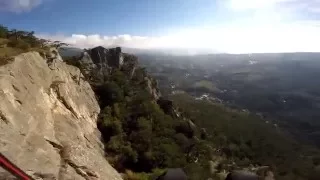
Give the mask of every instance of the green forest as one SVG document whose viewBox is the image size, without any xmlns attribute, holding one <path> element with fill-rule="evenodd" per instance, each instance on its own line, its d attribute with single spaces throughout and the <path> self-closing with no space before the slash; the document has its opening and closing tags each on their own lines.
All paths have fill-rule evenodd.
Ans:
<svg viewBox="0 0 320 180">
<path fill-rule="evenodd" d="M 103 109 L 99 121 L 99 128 L 103 135 L 105 145 L 106 157 L 116 169 L 127 174 L 127 179 L 151 179 L 167 168 L 182 167 L 191 179 L 205 179 L 209 178 L 220 179 L 224 176 L 222 172 L 243 169 L 251 167 L 267 166 L 271 168 L 277 179 L 316 179 L 320 176 L 318 167 L 319 163 L 319 152 L 315 149 L 302 145 L 295 141 L 284 131 L 272 124 L 265 124 L 266 120 L 247 112 L 230 109 L 222 105 L 204 101 L 195 101 L 193 97 L 186 94 L 174 95 L 167 98 L 156 101 L 146 89 L 148 84 L 146 79 L 147 73 L 144 68 L 138 68 L 131 80 L 124 70 L 115 70 L 104 83 L 95 90 L 99 98 Z M 214 162 L 215 167 L 210 167 L 210 163 Z"/>
<path fill-rule="evenodd" d="M 169 114 L 164 113 L 164 112 L 147 90 L 146 73 L 144 69 L 138 68 L 130 81 L 124 72 L 119 70 L 115 70 L 104 84 L 96 88 L 96 91 L 103 109 L 98 124 L 99 128 L 102 133 L 105 144 L 106 156 L 111 164 L 118 170 L 122 172 L 129 170 L 139 173 L 138 177 L 147 179 L 160 174 L 165 168 L 176 167 L 181 167 L 192 170 L 199 169 L 203 172 L 197 172 L 194 179 L 202 179 L 208 177 L 201 173 L 206 171 L 205 163 L 193 163 L 196 157 L 204 161 L 206 160 L 206 156 L 210 156 L 210 150 L 206 145 L 205 141 L 200 139 L 195 140 L 196 130 L 192 128 L 186 120 L 175 118 Z"/>
<path fill-rule="evenodd" d="M 194 121 L 200 127 L 206 127 L 206 131 L 212 134 L 207 138 L 207 142 L 222 150 L 223 154 L 226 158 L 235 162 L 238 166 L 247 167 L 251 164 L 256 164 L 262 166 L 270 166 L 273 170 L 277 179 L 317 179 L 320 177 L 319 160 L 320 155 L 318 150 L 308 146 L 303 145 L 296 141 L 287 133 L 282 129 L 276 127 L 272 124 L 265 123 L 266 119 L 262 119 L 258 116 L 247 112 L 242 112 L 228 108 L 220 104 L 215 104 L 208 101 L 196 101 L 190 96 L 184 94 L 180 95 L 175 95 L 171 97 L 183 112 L 186 112 L 188 117 Z"/>
</svg>

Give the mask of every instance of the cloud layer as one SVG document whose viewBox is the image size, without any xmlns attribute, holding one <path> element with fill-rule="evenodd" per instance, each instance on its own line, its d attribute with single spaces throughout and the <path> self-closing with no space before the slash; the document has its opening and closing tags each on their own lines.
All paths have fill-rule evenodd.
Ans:
<svg viewBox="0 0 320 180">
<path fill-rule="evenodd" d="M 241 53 L 268 52 L 304 52 L 309 51 L 320 52 L 320 18 L 320 0 L 225 0 L 220 4 L 227 13 L 227 9 L 231 10 L 231 13 L 239 14 L 239 18 L 233 19 L 227 22 L 218 23 L 214 26 L 204 27 L 197 27 L 181 29 L 166 35 L 153 37 L 147 36 L 139 36 L 127 34 L 111 36 L 100 34 L 88 34 L 58 35 L 38 34 L 39 37 L 47 39 L 63 41 L 77 47 L 88 48 L 100 45 L 107 47 L 118 46 L 143 49 L 177 49 L 204 50 L 209 53 L 214 52 Z M 40 5 L 44 0 L 0 0 L 0 10 L 15 12 L 26 12 Z M 252 12 L 247 15 L 246 12 Z"/>
<path fill-rule="evenodd" d="M 23 12 L 27 12 L 41 4 L 43 0 L 0 0 L 0 11 L 6 11 L 19 13 Z"/>
<path fill-rule="evenodd" d="M 84 35 L 76 34 L 69 36 L 61 36 L 39 35 L 39 37 L 49 39 L 62 41 L 77 47 L 86 48 L 101 45 L 107 47 L 118 46 L 143 49 L 174 49 L 176 48 L 194 50 L 205 50 L 209 53 L 216 52 L 239 53 L 279 52 L 320 52 L 320 25 L 314 25 L 318 22 L 304 22 L 283 25 L 265 25 L 241 27 L 234 25 L 213 28 L 185 29 L 176 33 L 165 36 L 153 37 L 146 37 L 127 35 L 112 36 L 90 35 Z"/>
</svg>

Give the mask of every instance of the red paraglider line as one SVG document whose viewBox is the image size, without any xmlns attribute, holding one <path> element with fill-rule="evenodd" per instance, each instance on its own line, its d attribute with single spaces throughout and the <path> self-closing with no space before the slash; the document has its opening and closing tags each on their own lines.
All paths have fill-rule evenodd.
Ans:
<svg viewBox="0 0 320 180">
<path fill-rule="evenodd" d="M 13 175 L 20 179 L 25 180 L 32 180 L 32 178 L 21 170 L 21 169 L 16 166 L 11 162 L 4 156 L 0 153 L 0 166 L 7 170 L 8 171 Z"/>
</svg>

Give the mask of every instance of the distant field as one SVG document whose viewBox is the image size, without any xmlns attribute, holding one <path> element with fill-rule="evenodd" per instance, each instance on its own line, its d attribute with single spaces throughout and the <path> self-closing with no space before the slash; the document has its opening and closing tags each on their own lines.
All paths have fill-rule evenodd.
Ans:
<svg viewBox="0 0 320 180">
<path fill-rule="evenodd" d="M 206 80 L 203 80 L 196 82 L 194 85 L 195 88 L 205 88 L 213 92 L 219 92 L 220 90 L 214 86 L 215 85 L 211 82 Z"/>
</svg>

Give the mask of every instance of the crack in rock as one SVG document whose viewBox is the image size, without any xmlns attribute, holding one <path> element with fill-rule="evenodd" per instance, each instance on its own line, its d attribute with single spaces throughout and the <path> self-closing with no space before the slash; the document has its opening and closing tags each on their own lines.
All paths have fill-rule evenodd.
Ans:
<svg viewBox="0 0 320 180">
<path fill-rule="evenodd" d="M 2 120 L 7 124 L 9 124 L 9 121 L 3 113 L 3 112 L 0 111 L 0 119 Z"/>
<path fill-rule="evenodd" d="M 59 90 L 59 84 L 64 83 L 66 82 L 62 81 L 54 81 L 50 86 L 50 88 L 54 90 L 54 91 L 57 95 L 57 99 L 71 112 L 74 116 L 78 118 L 77 114 L 73 107 L 69 105 L 65 98 L 62 96 Z"/>
<path fill-rule="evenodd" d="M 32 175 L 35 179 L 48 180 L 57 180 L 54 174 L 45 173 L 41 173 L 37 172 Z"/>
<path fill-rule="evenodd" d="M 89 169 L 85 166 L 79 166 L 74 163 L 70 160 L 67 161 L 67 162 L 79 175 L 83 177 L 87 180 L 92 180 L 94 178 L 99 178 L 99 175 L 95 172 Z"/>
<path fill-rule="evenodd" d="M 52 141 L 46 139 L 46 141 L 50 144 L 59 152 L 60 158 L 60 168 L 59 170 L 58 179 L 64 179 L 64 175 L 66 174 L 68 165 L 74 169 L 77 174 L 78 174 L 87 180 L 98 179 L 99 177 L 99 176 L 96 172 L 91 170 L 85 166 L 80 166 L 73 162 L 70 158 L 70 146 L 66 145 L 66 146 L 61 145 Z"/>
</svg>

